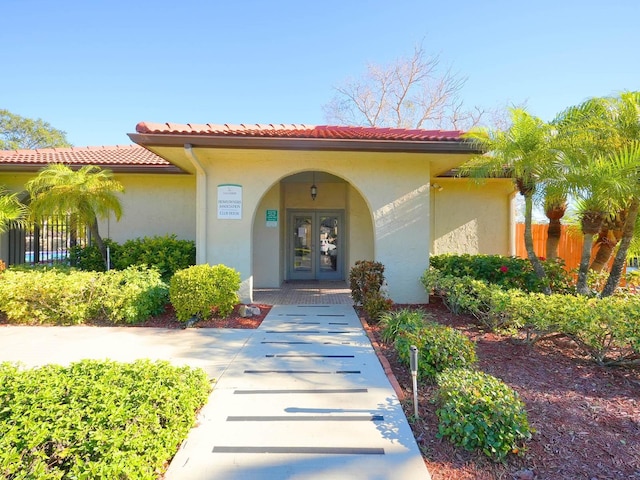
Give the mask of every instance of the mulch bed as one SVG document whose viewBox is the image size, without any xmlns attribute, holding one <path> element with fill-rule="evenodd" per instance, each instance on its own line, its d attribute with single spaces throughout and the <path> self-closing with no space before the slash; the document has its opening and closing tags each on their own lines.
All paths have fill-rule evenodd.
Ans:
<svg viewBox="0 0 640 480">
<path fill-rule="evenodd" d="M 481 330 L 469 316 L 451 314 L 438 298 L 432 297 L 431 304 L 418 306 L 433 315 L 436 321 L 456 328 L 476 342 L 480 369 L 502 380 L 517 391 L 526 405 L 529 421 L 535 432 L 523 455 L 512 455 L 504 464 L 493 462 L 483 455 L 453 447 L 447 440 L 436 438 L 437 426 L 435 406 L 430 402 L 435 387 L 428 385 L 419 387 L 419 419 L 411 424 L 417 441 L 433 480 L 509 479 L 526 480 L 558 479 L 615 480 L 640 480 L 640 369 L 600 367 L 583 358 L 571 342 L 562 338 L 541 341 L 533 348 L 513 342 L 510 338 Z M 408 419 L 414 415 L 411 374 L 399 361 L 393 347 L 381 342 L 378 326 L 370 324 L 370 333 L 377 341 L 381 353 L 387 360 L 404 394 L 403 406 Z M 260 315 L 247 318 L 240 317 L 237 307 L 228 318 L 214 318 L 196 323 L 192 328 L 257 328 L 270 310 L 271 305 L 257 305 L 261 311 Z M 149 320 L 140 326 L 162 328 L 184 328 L 183 324 L 175 319 L 175 313 L 169 305 L 164 313 Z"/>
<path fill-rule="evenodd" d="M 198 321 L 189 328 L 224 328 L 247 329 L 255 329 L 259 327 L 263 320 L 269 312 L 272 306 L 261 304 L 251 304 L 260 309 L 260 314 L 249 317 L 244 317 L 240 316 L 239 311 L 240 305 L 237 305 L 229 316 L 225 318 L 221 318 L 215 315 L 210 319 Z M 171 305 L 167 305 L 163 314 L 154 317 L 135 326 L 173 329 L 180 328 L 184 328 L 185 324 L 176 319 L 175 312 Z"/>
<path fill-rule="evenodd" d="M 571 342 L 562 338 L 544 341 L 533 347 L 515 343 L 508 337 L 482 331 L 469 316 L 451 314 L 437 298 L 432 297 L 431 304 L 420 306 L 439 322 L 459 329 L 476 343 L 480 369 L 502 380 L 517 391 L 526 405 L 529 421 L 535 432 L 523 456 L 512 456 L 503 464 L 493 462 L 481 454 L 454 448 L 447 440 L 436 438 L 437 426 L 435 407 L 431 402 L 434 386 L 418 387 L 420 419 L 411 425 L 433 480 L 459 479 L 572 479 L 600 480 L 609 479 L 640 479 L 640 369 L 600 367 L 583 358 Z M 380 342 L 379 327 L 370 326 L 405 395 L 403 405 L 408 419 L 414 414 L 411 375 L 407 368 L 400 364 L 393 348 Z"/>
</svg>

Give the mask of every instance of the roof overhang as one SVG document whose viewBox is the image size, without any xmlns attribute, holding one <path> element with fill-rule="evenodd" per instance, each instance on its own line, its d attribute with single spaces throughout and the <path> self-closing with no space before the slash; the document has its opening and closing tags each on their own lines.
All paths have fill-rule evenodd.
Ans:
<svg viewBox="0 0 640 480">
<path fill-rule="evenodd" d="M 133 142 L 144 147 L 176 147 L 188 144 L 196 148 L 224 148 L 326 151 L 400 152 L 411 153 L 475 154 L 481 152 L 467 140 L 431 141 L 383 140 L 359 139 L 292 138 L 272 137 L 226 136 L 206 135 L 130 133 L 129 137 Z"/>
<path fill-rule="evenodd" d="M 185 174 L 188 173 L 174 164 L 164 165 L 121 165 L 103 164 L 105 165 L 96 164 L 102 168 L 109 170 L 115 173 L 162 174 Z M 0 172 L 38 172 L 52 163 L 2 163 L 0 166 Z M 65 162 L 64 164 L 75 170 L 88 165 L 85 163 L 80 164 L 68 163 Z"/>
</svg>

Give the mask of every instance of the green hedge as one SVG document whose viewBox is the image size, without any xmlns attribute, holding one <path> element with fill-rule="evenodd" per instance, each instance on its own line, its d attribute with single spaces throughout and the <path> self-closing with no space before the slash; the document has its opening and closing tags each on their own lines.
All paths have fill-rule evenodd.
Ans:
<svg viewBox="0 0 640 480">
<path fill-rule="evenodd" d="M 138 323 L 162 311 L 168 300 L 168 286 L 161 280 L 157 271 L 139 267 L 131 267 L 122 271 L 100 272 L 87 272 L 64 268 L 10 269 L 0 274 L 0 311 L 4 313 L 10 322 L 24 324 L 50 324 L 67 325 L 87 323 L 99 320 L 104 320 L 114 323 Z"/>
<path fill-rule="evenodd" d="M 551 335 L 562 334 L 573 340 L 583 353 L 600 365 L 640 365 L 640 295 L 613 296 L 602 299 L 576 295 L 562 294 L 545 295 L 538 293 L 527 293 L 516 289 L 506 290 L 502 287 L 468 277 L 457 277 L 444 274 L 432 267 L 422 276 L 421 280 L 428 293 L 441 297 L 450 310 L 455 313 L 471 314 L 486 328 L 499 330 L 531 344 Z"/>
<path fill-rule="evenodd" d="M 468 277 L 495 285 L 499 285 L 506 289 L 518 289 L 529 292 L 542 292 L 544 285 L 537 277 L 530 263 L 527 259 L 497 255 L 443 254 L 430 257 L 430 266 L 444 274 L 456 277 Z M 543 260 L 542 263 L 547 275 L 547 281 L 553 292 L 568 293 L 573 290 L 573 281 L 569 274 L 564 270 L 563 265 L 560 261 L 549 261 Z"/>
<path fill-rule="evenodd" d="M 406 366 L 410 366 L 410 346 L 415 345 L 418 349 L 418 379 L 422 382 L 432 382 L 437 374 L 445 370 L 453 368 L 467 368 L 473 366 L 477 361 L 475 344 L 462 333 L 450 327 L 433 322 L 425 322 L 425 324 L 412 330 L 407 330 L 398 334 L 395 341 L 395 346 L 399 358 Z"/>
<path fill-rule="evenodd" d="M 2 402 L 0 412 L 0 479 L 58 479 L 63 478 L 158 479 L 195 422 L 197 410 L 206 402 L 210 386 L 204 370 L 172 366 L 165 362 L 139 361 L 129 364 L 106 361 L 85 360 L 66 367 L 51 365 L 29 370 L 22 370 L 8 363 L 0 363 L 0 398 Z"/>
<path fill-rule="evenodd" d="M 168 301 L 168 285 L 162 281 L 160 274 L 157 270 L 139 266 L 134 266 L 121 270 L 113 270 L 98 275 L 98 284 L 99 298 L 95 299 L 106 319 L 111 322 L 133 324 L 142 322 L 152 316 L 162 313 Z"/>
<path fill-rule="evenodd" d="M 109 239 L 105 239 L 105 244 L 109 246 L 111 263 L 113 268 L 121 270 L 138 265 L 157 269 L 164 280 L 168 281 L 175 272 L 195 264 L 196 251 L 194 242 L 190 240 L 180 240 L 174 235 L 165 235 L 132 239 L 120 244 Z M 93 245 L 85 247 L 75 247 L 71 250 L 70 259 L 72 265 L 82 270 L 99 271 L 105 271 L 105 266 L 97 246 Z"/>
<path fill-rule="evenodd" d="M 12 323 L 35 324 L 60 324 L 64 325 L 85 323 L 96 316 L 97 279 L 98 275 L 93 272 L 74 272 L 54 268 L 52 269 L 38 269 L 27 271 L 7 269 L 0 277 L 0 309 Z"/>
<path fill-rule="evenodd" d="M 225 317 L 229 315 L 239 300 L 237 293 L 240 287 L 241 280 L 240 275 L 237 271 L 224 265 L 212 266 L 206 264 L 193 266 L 177 272 L 171 279 L 169 292 L 171 304 L 174 306 L 178 320 L 185 322 L 194 317 L 205 319 L 211 317 L 214 308 L 220 316 Z"/>
<path fill-rule="evenodd" d="M 447 437 L 454 445 L 470 450 L 480 449 L 485 455 L 497 460 L 502 460 L 511 453 L 521 453 L 526 440 L 530 439 L 531 433 L 524 404 L 515 391 L 498 379 L 485 373 L 466 369 L 446 370 L 437 376 L 437 388 L 434 400 L 438 406 L 436 413 L 439 420 L 438 437 Z"/>
</svg>

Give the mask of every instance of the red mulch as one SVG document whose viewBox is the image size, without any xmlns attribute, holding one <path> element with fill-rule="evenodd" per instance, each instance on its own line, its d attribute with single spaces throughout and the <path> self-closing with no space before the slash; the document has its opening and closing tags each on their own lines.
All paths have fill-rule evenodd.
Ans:
<svg viewBox="0 0 640 480">
<path fill-rule="evenodd" d="M 261 314 L 244 318 L 239 315 L 239 311 L 240 305 L 237 305 L 229 316 L 225 318 L 221 318 L 215 315 L 211 319 L 197 321 L 191 328 L 222 328 L 253 329 L 258 328 L 272 307 L 271 305 L 257 304 L 251 306 L 259 307 Z M 184 328 L 184 324 L 176 319 L 175 312 L 171 305 L 167 305 L 163 314 L 154 317 L 136 326 L 174 329 L 179 328 Z"/>
<path fill-rule="evenodd" d="M 640 370 L 600 367 L 581 357 L 572 343 L 560 338 L 541 342 L 532 347 L 512 342 L 510 338 L 480 330 L 471 317 L 454 315 L 436 298 L 432 297 L 432 303 L 421 306 L 439 322 L 460 329 L 476 343 L 480 369 L 504 381 L 519 393 L 526 406 L 530 425 L 536 430 L 523 456 L 512 455 L 505 464 L 495 463 L 480 454 L 455 448 L 445 439 L 436 439 L 437 425 L 435 407 L 430 401 L 434 386 L 418 387 L 420 420 L 411 425 L 433 480 L 456 479 L 517 479 L 521 480 L 542 479 L 640 479 Z M 414 414 L 412 382 L 409 370 L 399 363 L 394 350 L 380 341 L 378 328 L 372 324 L 372 330 L 406 395 L 403 405 L 408 418 Z"/>
<path fill-rule="evenodd" d="M 418 391 L 420 420 L 411 423 L 415 436 L 433 480 L 509 479 L 526 480 L 571 480 L 640 479 L 640 370 L 597 366 L 581 356 L 571 342 L 561 338 L 543 341 L 532 347 L 512 342 L 508 337 L 482 331 L 469 316 L 451 314 L 438 298 L 432 297 L 432 303 L 419 306 L 432 315 L 438 322 L 458 328 L 476 343 L 480 369 L 499 378 L 516 390 L 526 405 L 529 421 L 535 432 L 523 455 L 513 455 L 503 464 L 493 462 L 483 455 L 453 447 L 447 440 L 436 438 L 437 426 L 435 407 L 431 402 L 434 386 L 421 386 Z M 381 342 L 377 325 L 371 325 L 371 330 L 405 394 L 403 405 L 408 419 L 414 415 L 411 375 L 407 368 L 400 364 L 393 348 Z M 262 310 L 259 316 L 243 318 L 238 315 L 238 306 L 227 319 L 214 318 L 196 323 L 192 328 L 257 328 L 270 309 L 270 305 L 256 305 Z M 164 313 L 146 322 L 141 326 L 165 328 L 182 328 L 183 324 L 177 321 L 169 305 Z"/>
</svg>

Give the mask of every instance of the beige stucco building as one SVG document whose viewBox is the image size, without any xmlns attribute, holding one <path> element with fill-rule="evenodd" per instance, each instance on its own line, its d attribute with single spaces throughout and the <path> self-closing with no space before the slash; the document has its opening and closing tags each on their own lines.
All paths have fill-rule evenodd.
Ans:
<svg viewBox="0 0 640 480">
<path fill-rule="evenodd" d="M 251 303 L 253 288 L 279 287 L 283 282 L 301 280 L 345 280 L 356 260 L 375 260 L 384 263 L 389 295 L 397 303 L 424 303 L 428 299 L 418 280 L 429 264 L 429 255 L 448 252 L 515 254 L 513 207 L 514 187 L 510 180 L 491 180 L 479 185 L 452 175 L 475 151 L 455 132 L 349 127 L 314 127 L 302 125 L 185 125 L 140 123 L 130 138 L 141 147 L 102 148 L 104 153 L 119 149 L 118 158 L 106 156 L 91 162 L 112 169 L 126 188 L 122 198 L 124 214 L 119 222 L 112 218 L 102 221 L 101 232 L 117 241 L 148 235 L 175 233 L 178 237 L 196 240 L 198 263 L 225 264 L 240 271 L 242 279 L 241 298 Z M 17 159 L 18 152 L 0 152 L 0 183 L 17 192 L 42 164 L 52 161 L 69 161 L 71 156 L 31 153 L 31 163 Z M 0 244 L 0 256 L 6 260 L 9 243 L 5 234 Z M 75 165 L 88 162 L 77 152 Z"/>
</svg>

